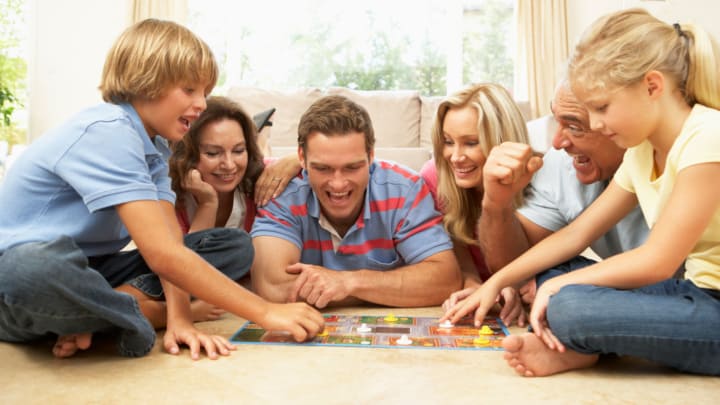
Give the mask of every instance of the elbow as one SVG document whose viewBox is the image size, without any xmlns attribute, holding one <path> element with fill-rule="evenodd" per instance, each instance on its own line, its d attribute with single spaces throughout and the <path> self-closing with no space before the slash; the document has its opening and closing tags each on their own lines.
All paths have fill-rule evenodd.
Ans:
<svg viewBox="0 0 720 405">
<path fill-rule="evenodd" d="M 251 282 L 253 291 L 265 300 L 276 303 L 283 303 L 287 302 L 288 292 L 283 286 L 273 283 L 257 271 L 257 270 L 254 266 L 251 270 Z"/>
</svg>

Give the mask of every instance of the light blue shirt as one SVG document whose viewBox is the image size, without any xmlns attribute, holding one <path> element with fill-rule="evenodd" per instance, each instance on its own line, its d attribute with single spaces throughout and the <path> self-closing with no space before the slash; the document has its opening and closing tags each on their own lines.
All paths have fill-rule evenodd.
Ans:
<svg viewBox="0 0 720 405">
<path fill-rule="evenodd" d="M 553 232 L 563 228 L 576 218 L 602 193 L 607 186 L 607 182 L 601 181 L 586 185 L 582 183 L 577 179 L 572 159 L 566 152 L 550 148 L 544 157 L 544 165 L 534 176 L 530 185 L 530 195 L 526 200 L 526 204 L 517 211 L 534 223 Z M 649 231 L 640 208 L 636 207 L 633 211 L 619 222 L 599 239 L 591 244 L 591 249 L 602 259 L 640 246 L 646 239 Z"/>
<path fill-rule="evenodd" d="M 101 104 L 81 112 L 62 125 L 34 141 L 11 167 L 0 187 L 0 252 L 23 243 L 54 240 L 62 235 L 71 236 L 88 257 L 118 252 L 129 242 L 129 235 L 114 207 L 123 203 L 140 200 L 166 200 L 174 204 L 175 194 L 171 189 L 166 160 L 170 152 L 165 140 L 159 136 L 150 139 L 137 113 L 131 105 Z"/>
</svg>

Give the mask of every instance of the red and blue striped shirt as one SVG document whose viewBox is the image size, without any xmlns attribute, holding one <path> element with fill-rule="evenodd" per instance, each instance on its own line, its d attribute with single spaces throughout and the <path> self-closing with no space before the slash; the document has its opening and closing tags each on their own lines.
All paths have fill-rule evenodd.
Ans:
<svg viewBox="0 0 720 405">
<path fill-rule="evenodd" d="M 452 249 L 452 242 L 443 227 L 441 214 L 435 209 L 433 199 L 427 186 L 416 172 L 391 162 L 376 160 L 370 165 L 370 175 L 363 210 L 352 227 L 347 231 L 338 248 L 334 251 L 331 234 L 320 226 L 320 205 L 307 179 L 307 172 L 303 170 L 299 176 L 292 180 L 284 192 L 258 211 L 251 235 L 277 237 L 295 244 L 301 251 L 301 262 L 338 270 L 354 270 L 358 269 L 389 270 L 410 264 L 415 264 L 439 252 Z"/>
</svg>

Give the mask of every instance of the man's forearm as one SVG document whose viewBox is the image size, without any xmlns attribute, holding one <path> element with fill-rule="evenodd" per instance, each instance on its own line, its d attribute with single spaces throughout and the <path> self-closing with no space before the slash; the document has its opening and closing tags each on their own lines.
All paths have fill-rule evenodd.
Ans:
<svg viewBox="0 0 720 405">
<path fill-rule="evenodd" d="M 440 305 L 451 293 L 462 288 L 462 276 L 452 251 L 448 251 L 434 255 L 422 262 L 388 271 L 360 270 L 353 272 L 352 289 L 351 295 L 364 301 L 395 307 L 411 307 Z"/>
<path fill-rule="evenodd" d="M 489 270 L 494 273 L 525 252 L 530 246 L 527 236 L 520 222 L 516 216 L 515 208 L 509 207 L 495 207 L 484 204 L 477 230 L 479 243 Z"/>
</svg>

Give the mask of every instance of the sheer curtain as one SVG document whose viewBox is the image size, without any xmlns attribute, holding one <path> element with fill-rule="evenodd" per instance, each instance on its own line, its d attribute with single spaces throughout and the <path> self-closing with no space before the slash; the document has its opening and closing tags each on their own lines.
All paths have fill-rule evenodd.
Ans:
<svg viewBox="0 0 720 405">
<path fill-rule="evenodd" d="M 526 75 L 528 90 L 528 98 L 530 105 L 531 120 L 550 113 L 549 105 L 553 95 L 556 84 L 564 72 L 565 65 L 569 56 L 568 47 L 567 9 L 566 0 L 518 0 L 517 6 L 518 24 L 518 49 L 517 61 L 519 69 L 524 69 L 520 73 Z"/>
<path fill-rule="evenodd" d="M 187 20 L 188 6 L 186 0 L 130 0 L 130 6 L 129 15 L 130 24 L 140 21 L 147 18 L 154 18 L 171 20 L 181 24 L 185 24 Z"/>
</svg>

